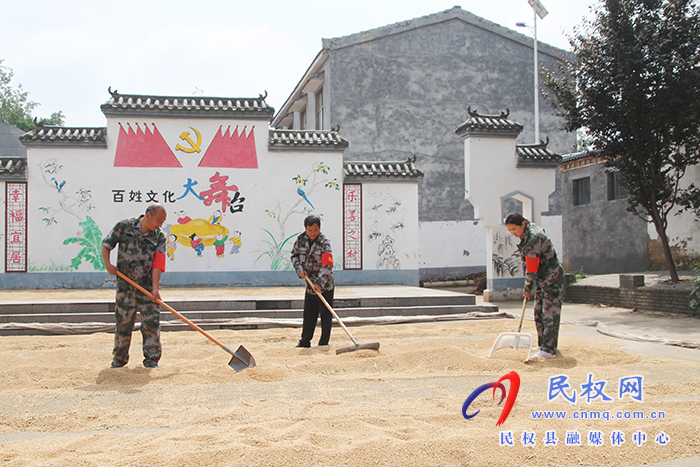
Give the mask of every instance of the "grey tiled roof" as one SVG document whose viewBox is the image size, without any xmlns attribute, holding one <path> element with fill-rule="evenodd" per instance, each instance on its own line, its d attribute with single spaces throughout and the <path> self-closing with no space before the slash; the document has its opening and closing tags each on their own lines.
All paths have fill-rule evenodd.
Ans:
<svg viewBox="0 0 700 467">
<path fill-rule="evenodd" d="M 21 136 L 20 141 L 27 147 L 39 147 L 43 146 L 60 147 L 98 147 L 107 148 L 107 143 L 106 138 L 108 130 L 104 127 L 94 127 L 90 128 L 80 127 L 61 127 L 47 126 L 45 127 L 39 127 Z"/>
<path fill-rule="evenodd" d="M 390 161 L 376 161 L 366 162 L 352 161 L 344 163 L 343 168 L 346 180 L 355 179 L 360 179 L 364 180 L 371 179 L 377 180 L 402 179 L 413 179 L 418 180 L 425 175 L 415 167 L 415 158 L 400 162 Z"/>
<path fill-rule="evenodd" d="M 273 129 L 269 131 L 268 146 L 270 150 L 288 150 L 292 149 L 307 150 L 343 150 L 348 147 L 349 143 L 336 131 L 317 131 L 283 130 L 277 130 Z"/>
<path fill-rule="evenodd" d="M 563 155 L 562 158 L 561 162 L 563 163 L 568 162 L 586 157 L 597 155 L 597 153 L 592 153 L 587 151 L 584 151 L 580 152 Z"/>
<path fill-rule="evenodd" d="M 21 158 L 0 158 L 0 181 L 26 181 L 26 171 L 27 165 L 26 158 L 19 157 Z"/>
<path fill-rule="evenodd" d="M 517 167 L 556 167 L 561 161 L 563 157 L 546 148 L 549 142 L 549 137 L 546 142 L 541 142 L 538 144 L 526 144 L 516 145 L 516 153 L 518 157 Z"/>
<path fill-rule="evenodd" d="M 24 131 L 4 121 L 1 113 L 0 115 L 0 157 L 5 158 L 11 158 L 26 157 L 26 148 L 21 144 L 19 137 L 25 133 Z"/>
<path fill-rule="evenodd" d="M 516 136 L 522 131 L 523 127 L 521 124 L 512 121 L 508 119 L 509 113 L 508 109 L 498 115 L 481 115 L 476 111 L 472 111 L 470 106 L 468 112 L 470 118 L 460 125 L 455 131 L 457 135 L 462 136 L 492 134 L 499 134 Z"/>
<path fill-rule="evenodd" d="M 106 116 L 133 116 L 188 117 L 203 113 L 207 116 L 228 116 L 271 119 L 274 114 L 274 109 L 265 100 L 267 93 L 256 98 L 211 97 L 191 96 L 161 96 L 126 94 L 121 94 L 110 89 L 111 99 L 100 106 L 102 111 Z"/>
</svg>

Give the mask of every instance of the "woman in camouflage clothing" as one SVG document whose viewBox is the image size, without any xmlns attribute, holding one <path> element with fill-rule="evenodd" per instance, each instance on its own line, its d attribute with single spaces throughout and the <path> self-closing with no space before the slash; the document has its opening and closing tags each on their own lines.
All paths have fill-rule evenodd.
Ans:
<svg viewBox="0 0 700 467">
<path fill-rule="evenodd" d="M 315 291 L 306 286 L 304 305 L 302 335 L 297 347 L 310 347 L 319 314 L 321 318 L 322 333 L 318 345 L 328 345 L 330 337 L 332 321 L 332 315 L 314 291 L 321 293 L 330 306 L 333 306 L 334 287 L 333 264 L 333 259 L 330 241 L 325 235 L 320 232 L 320 220 L 317 216 L 311 215 L 304 219 L 305 232 L 298 236 L 291 253 L 291 258 L 294 269 L 300 278 L 308 277 L 314 285 Z"/>
<path fill-rule="evenodd" d="M 560 321 L 564 272 L 551 241 L 541 228 L 531 223 L 520 214 L 512 213 L 506 219 L 505 223 L 510 233 L 519 238 L 520 242 L 518 248 L 526 268 L 526 277 L 524 289 L 524 296 L 529 300 L 534 289 L 534 315 L 538 336 L 539 351 L 532 358 L 556 358 Z"/>
</svg>

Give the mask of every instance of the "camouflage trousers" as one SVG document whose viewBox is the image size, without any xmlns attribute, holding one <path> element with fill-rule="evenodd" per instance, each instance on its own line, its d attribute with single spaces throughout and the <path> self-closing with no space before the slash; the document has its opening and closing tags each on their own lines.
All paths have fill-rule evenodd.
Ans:
<svg viewBox="0 0 700 467">
<path fill-rule="evenodd" d="M 536 287 L 534 295 L 534 318 L 538 335 L 538 344 L 541 350 L 553 354 L 557 353 L 562 301 L 562 293 L 555 290 L 554 293 L 546 293 L 542 288 Z"/>
<path fill-rule="evenodd" d="M 162 349 L 160 338 L 160 306 L 139 291 L 132 288 L 126 290 L 118 290 L 116 296 L 116 306 L 115 310 L 116 326 L 113 354 L 114 360 L 125 364 L 129 362 L 129 352 L 133 330 L 137 313 L 141 314 L 141 330 L 142 338 L 143 362 L 151 361 L 156 363 L 160 360 Z"/>
</svg>

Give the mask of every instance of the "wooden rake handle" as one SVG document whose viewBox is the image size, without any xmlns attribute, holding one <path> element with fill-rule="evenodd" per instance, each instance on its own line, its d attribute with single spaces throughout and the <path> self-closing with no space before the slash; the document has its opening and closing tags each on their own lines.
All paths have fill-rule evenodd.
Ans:
<svg viewBox="0 0 700 467">
<path fill-rule="evenodd" d="M 212 336 L 168 305 L 160 299 L 155 299 L 151 293 L 139 285 L 118 270 L 116 271 L 117 275 L 139 290 L 151 299 L 168 310 L 191 327 L 201 333 L 211 341 L 228 352 L 232 353 L 227 347 Z"/>
<path fill-rule="evenodd" d="M 318 292 L 314 287 L 314 285 L 307 276 L 304 279 L 314 292 L 322 301 L 327 308 L 332 314 L 354 344 L 356 347 L 358 344 L 356 340 L 333 309 L 328 303 L 321 293 Z"/>
<path fill-rule="evenodd" d="M 521 331 L 522 326 L 527 303 L 528 299 L 527 297 L 524 297 L 520 320 L 518 330 L 517 332 L 520 333 Z"/>
</svg>

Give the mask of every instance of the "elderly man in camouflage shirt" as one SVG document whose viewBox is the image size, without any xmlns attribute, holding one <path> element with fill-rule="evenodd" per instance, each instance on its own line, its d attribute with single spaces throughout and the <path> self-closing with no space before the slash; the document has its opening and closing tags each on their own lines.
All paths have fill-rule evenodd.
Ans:
<svg viewBox="0 0 700 467">
<path fill-rule="evenodd" d="M 320 219 L 316 216 L 310 215 L 304 219 L 305 232 L 299 235 L 293 247 L 291 255 L 293 267 L 300 278 L 308 277 L 314 285 L 314 290 L 320 292 L 331 307 L 333 305 L 334 288 L 333 259 L 330 241 L 320 230 Z M 311 290 L 307 283 L 304 304 L 302 335 L 297 347 L 310 347 L 319 314 L 321 318 L 322 333 L 318 345 L 328 345 L 330 337 L 332 321 L 332 315 L 312 289 Z"/>
<path fill-rule="evenodd" d="M 160 300 L 160 282 L 161 274 L 165 269 L 165 260 L 166 238 L 160 227 L 165 222 L 167 214 L 165 209 L 162 205 L 155 203 L 148 206 L 144 214 L 136 218 L 127 218 L 117 223 L 112 230 L 102 241 L 102 254 L 105 267 L 110 274 L 115 275 L 118 270 L 150 292 L 156 300 Z M 143 357 L 143 365 L 148 368 L 158 368 L 162 350 L 160 339 L 160 306 L 144 294 L 133 287 L 120 277 L 117 277 L 116 308 L 116 327 L 113 354 L 112 368 L 120 368 L 128 363 L 131 338 L 137 312 L 141 313 L 141 325 Z M 116 267 L 110 262 L 111 251 L 119 244 Z"/>
<path fill-rule="evenodd" d="M 520 214 L 514 213 L 507 217 L 505 223 L 510 233 L 520 239 L 518 248 L 526 268 L 526 277 L 524 289 L 524 296 L 529 300 L 534 291 L 534 315 L 538 336 L 539 351 L 531 358 L 556 358 L 560 323 L 564 272 L 551 241 L 542 229 L 524 218 Z"/>
</svg>

